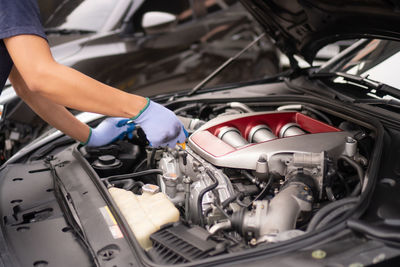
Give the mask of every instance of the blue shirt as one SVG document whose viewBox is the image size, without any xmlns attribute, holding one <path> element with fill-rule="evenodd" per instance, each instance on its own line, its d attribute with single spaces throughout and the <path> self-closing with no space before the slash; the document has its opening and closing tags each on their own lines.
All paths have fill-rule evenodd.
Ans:
<svg viewBox="0 0 400 267">
<path fill-rule="evenodd" d="M 2 39 L 23 34 L 31 34 L 40 36 L 46 38 L 43 28 L 41 24 L 39 10 L 37 0 L 0 0 L 0 94 L 2 90 L 11 70 L 13 63 Z"/>
</svg>

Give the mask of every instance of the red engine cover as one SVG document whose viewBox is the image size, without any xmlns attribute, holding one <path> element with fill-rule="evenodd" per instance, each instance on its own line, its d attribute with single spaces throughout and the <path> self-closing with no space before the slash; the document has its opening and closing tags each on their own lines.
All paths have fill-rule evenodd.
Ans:
<svg viewBox="0 0 400 267">
<path fill-rule="evenodd" d="M 268 125 L 274 134 L 278 137 L 281 127 L 288 123 L 297 123 L 308 134 L 312 134 L 330 132 L 340 132 L 341 130 L 298 112 L 277 112 L 275 113 L 270 113 L 251 115 L 244 115 L 239 118 L 226 121 L 211 126 L 195 133 L 190 138 L 194 143 L 208 153 L 215 157 L 219 157 L 243 148 L 258 144 L 250 144 L 246 146 L 238 148 L 234 148 L 217 137 L 221 128 L 228 126 L 237 128 L 245 139 L 247 139 L 250 131 L 253 127 L 260 124 L 264 124 Z"/>
</svg>

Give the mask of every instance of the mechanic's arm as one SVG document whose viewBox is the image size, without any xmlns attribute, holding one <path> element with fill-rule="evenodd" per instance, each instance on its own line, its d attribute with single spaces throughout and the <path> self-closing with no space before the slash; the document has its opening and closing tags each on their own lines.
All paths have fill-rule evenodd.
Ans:
<svg viewBox="0 0 400 267">
<path fill-rule="evenodd" d="M 178 143 L 184 142 L 186 135 L 182 124 L 177 118 L 174 113 L 158 104 L 145 98 L 118 90 L 97 81 L 71 68 L 61 65 L 54 61 L 47 42 L 43 38 L 33 35 L 20 35 L 4 39 L 4 42 L 18 72 L 21 80 L 23 80 L 25 87 L 30 93 L 39 95 L 54 103 L 49 105 L 57 104 L 79 110 L 98 113 L 115 117 L 130 118 L 142 127 L 151 145 L 155 147 L 167 145 L 173 147 Z M 122 133 L 125 128 L 121 128 L 120 122 L 113 120 L 105 123 L 107 131 L 101 128 L 92 135 L 87 136 L 87 128 L 80 127 L 79 133 L 73 135 L 80 141 L 85 132 L 90 144 L 93 139 L 96 145 L 101 145 L 104 140 L 104 136 L 106 132 Z M 35 109 L 40 111 L 42 116 L 49 116 L 44 113 L 54 113 L 49 107 L 47 102 L 43 108 L 38 107 L 43 104 L 42 100 L 36 100 Z M 51 119 L 53 125 L 63 119 L 64 112 L 58 107 L 58 116 L 45 117 L 47 121 Z M 61 125 L 57 124 L 57 128 L 71 136 L 74 128 L 68 125 Z M 29 100 L 32 106 L 34 101 Z M 68 120 L 72 120 L 69 114 Z"/>
<path fill-rule="evenodd" d="M 39 94 L 60 105 L 83 111 L 98 113 L 111 116 L 130 118 L 136 116 L 145 106 L 147 102 L 145 98 L 118 90 L 97 81 L 71 68 L 61 65 L 54 61 L 48 44 L 46 40 L 38 36 L 32 35 L 20 35 L 4 39 L 4 42 L 15 66 L 23 78 L 29 90 Z"/>
<path fill-rule="evenodd" d="M 51 125 L 73 138 L 81 142 L 85 142 L 89 136 L 90 128 L 89 126 L 81 122 L 72 115 L 65 107 L 50 101 L 40 95 L 29 90 L 26 84 L 17 70 L 14 66 L 9 77 L 9 79 L 18 96 L 26 103 L 44 120 Z"/>
<path fill-rule="evenodd" d="M 102 146 L 110 143 L 125 136 L 130 136 L 134 128 L 133 125 L 124 123 L 129 119 L 115 117 L 104 119 L 97 127 L 92 129 L 87 125 L 75 118 L 65 107 L 55 103 L 40 95 L 29 90 L 21 75 L 14 66 L 11 72 L 9 78 L 16 92 L 41 118 L 54 127 L 75 139 L 90 146 Z"/>
</svg>

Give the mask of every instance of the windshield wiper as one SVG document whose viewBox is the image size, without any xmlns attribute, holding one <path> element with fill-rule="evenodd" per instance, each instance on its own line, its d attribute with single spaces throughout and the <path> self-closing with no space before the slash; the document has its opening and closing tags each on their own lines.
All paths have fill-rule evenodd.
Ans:
<svg viewBox="0 0 400 267">
<path fill-rule="evenodd" d="M 400 99 L 400 91 L 399 89 L 383 83 L 376 81 L 372 80 L 368 78 L 341 72 L 329 72 L 327 73 L 323 72 L 317 73 L 319 72 L 310 74 L 309 78 L 330 78 L 339 77 L 346 81 L 367 87 L 369 89 L 369 93 L 373 94 L 379 97 L 382 97 L 386 95 L 389 95 L 398 99 Z"/>
<path fill-rule="evenodd" d="M 46 28 L 45 31 L 46 34 L 56 34 L 63 35 L 80 34 L 86 34 L 95 33 L 95 31 L 82 29 L 77 29 L 59 28 Z"/>
</svg>

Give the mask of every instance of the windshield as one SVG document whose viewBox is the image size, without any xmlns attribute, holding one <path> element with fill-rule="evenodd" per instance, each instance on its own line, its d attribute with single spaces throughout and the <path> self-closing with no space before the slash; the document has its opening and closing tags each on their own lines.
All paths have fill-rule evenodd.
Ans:
<svg viewBox="0 0 400 267">
<path fill-rule="evenodd" d="M 77 29 L 97 32 L 103 27 L 109 18 L 113 10 L 118 4 L 119 0 L 67 0 L 62 2 L 58 8 L 54 12 L 47 20 L 44 24 L 46 28 L 73 29 Z"/>
<path fill-rule="evenodd" d="M 400 64 L 400 42 L 374 39 L 361 45 L 360 49 L 356 50 L 348 56 L 338 61 L 327 68 L 323 71 L 334 72 L 342 72 L 366 78 L 392 86 L 400 89 L 400 75 L 398 72 L 398 67 Z"/>
</svg>

